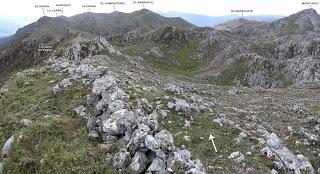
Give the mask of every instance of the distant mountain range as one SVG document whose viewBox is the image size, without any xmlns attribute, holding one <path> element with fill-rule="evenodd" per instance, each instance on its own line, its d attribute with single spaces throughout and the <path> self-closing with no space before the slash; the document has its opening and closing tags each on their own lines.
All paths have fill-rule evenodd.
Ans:
<svg viewBox="0 0 320 174">
<path fill-rule="evenodd" d="M 31 23 L 32 22 L 36 21 L 36 18 L 34 17 L 20 17 L 4 16 L 0 16 L 0 38 L 8 37 L 9 36 L 15 34 L 15 33 L 17 30 L 18 29 L 25 26 L 26 25 Z"/>
<path fill-rule="evenodd" d="M 223 23 L 227 21 L 239 18 L 240 17 L 235 15 L 223 16 L 219 16 L 215 17 L 196 14 L 189 13 L 171 12 L 163 13 L 158 11 L 158 15 L 159 14 L 166 17 L 179 17 L 197 26 L 202 27 L 206 27 L 204 26 L 210 27 Z M 16 31 L 20 28 L 32 22 L 36 21 L 37 18 L 33 17 L 20 17 L 4 16 L 0 16 L 0 37 L 1 39 L 5 37 L 15 34 Z M 274 21 L 283 17 L 284 16 L 268 15 L 261 15 L 257 16 L 250 16 L 246 17 L 246 19 L 259 21 L 270 22 Z M 122 13 L 120 12 L 115 12 L 118 13 Z"/>
<path fill-rule="evenodd" d="M 0 45 L 6 43 L 10 38 L 11 37 L 0 37 Z"/>
<path fill-rule="evenodd" d="M 165 13 L 159 12 L 159 14 L 160 14 L 167 17 L 180 17 L 191 23 L 200 27 L 212 27 L 219 24 L 232 20 L 237 19 L 240 17 L 236 15 L 218 16 L 209 16 L 196 14 L 190 13 L 170 12 Z M 249 16 L 245 17 L 245 19 L 250 20 L 254 20 L 264 22 L 271 22 L 279 19 L 284 17 L 285 16 L 271 15 L 258 15 L 254 16 Z"/>
<path fill-rule="evenodd" d="M 314 81 L 318 79 L 314 70 L 319 69 L 317 60 L 312 60 L 304 67 L 299 67 L 298 58 L 309 56 L 320 56 L 319 30 L 320 32 L 320 17 L 314 9 L 307 9 L 272 22 L 264 22 L 245 19 L 236 19 L 228 21 L 214 27 L 198 27 L 180 17 L 169 18 L 145 9 L 130 13 L 115 12 L 111 13 L 85 13 L 69 17 L 42 17 L 37 21 L 20 29 L 4 43 L 0 45 L 0 74 L 8 74 L 13 71 L 31 67 L 45 58 L 45 54 L 38 51 L 39 45 L 49 45 L 56 49 L 60 45 L 68 44 L 75 32 L 85 33 L 98 37 L 103 37 L 117 46 L 136 45 L 126 53 L 137 52 L 136 56 L 144 56 L 156 66 L 179 71 L 193 68 L 206 69 L 208 70 L 198 75 L 201 79 L 229 85 L 237 84 L 247 86 L 278 87 L 288 86 L 303 81 Z M 305 74 L 312 74 L 307 76 L 301 75 L 299 69 L 305 69 Z M 296 74 L 292 75 L 289 68 L 294 66 Z M 151 52 L 162 59 L 150 57 Z M 278 60 L 289 60 L 284 63 Z M 65 49 L 62 54 L 68 54 Z M 88 45 L 84 50 L 92 47 Z M 150 55 L 145 54 L 150 51 Z"/>
<path fill-rule="evenodd" d="M 171 12 L 163 13 L 158 11 L 158 15 L 159 14 L 166 17 L 179 17 L 197 26 L 202 27 L 211 27 L 225 22 L 231 20 L 239 18 L 240 17 L 235 15 L 223 16 L 217 16 L 215 17 L 189 13 Z M 37 20 L 37 18 L 33 17 L 20 17 L 4 16 L 0 16 L 0 38 L 8 37 L 9 36 L 15 34 L 16 31 L 20 28 Z M 259 21 L 270 22 L 274 21 L 283 17 L 284 16 L 268 15 L 260 15 L 256 16 L 250 16 L 246 17 L 246 19 Z M 116 12 L 119 13 L 121 12 Z"/>
<path fill-rule="evenodd" d="M 113 35 L 122 35 L 129 32 L 137 30 L 145 30 L 150 31 L 167 26 L 172 26 L 178 29 L 187 28 L 194 28 L 194 25 L 180 18 L 167 18 L 146 9 L 141 10 L 130 13 L 115 12 L 109 13 L 85 13 L 69 17 L 62 16 L 56 17 L 42 17 L 37 21 L 17 30 L 18 31 L 4 42 L 0 40 L 0 60 L 0 74 L 8 73 L 8 72 L 22 68 L 29 67 L 40 61 L 38 57 L 45 57 L 38 55 L 37 49 L 40 44 L 47 44 L 55 46 L 63 39 L 68 38 L 68 32 L 74 30 L 106 37 Z"/>
</svg>

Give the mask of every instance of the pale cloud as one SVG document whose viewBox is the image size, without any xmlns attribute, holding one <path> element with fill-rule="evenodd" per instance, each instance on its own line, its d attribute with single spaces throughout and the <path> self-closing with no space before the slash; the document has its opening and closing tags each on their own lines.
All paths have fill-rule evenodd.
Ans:
<svg viewBox="0 0 320 174">
<path fill-rule="evenodd" d="M 217 16 L 230 15 L 232 10 L 253 10 L 254 12 L 249 15 L 261 15 L 265 14 L 284 15 L 288 15 L 309 7 L 309 6 L 302 6 L 302 0 L 153 0 L 155 4 L 150 4 L 146 5 L 146 8 L 158 12 L 158 11 L 165 12 L 172 11 L 194 13 L 212 16 Z M 37 9 L 33 7 L 36 5 L 47 4 L 53 7 L 57 4 L 64 3 L 69 3 L 73 6 L 64 9 L 64 16 L 70 16 L 88 11 L 88 8 L 82 8 L 81 5 L 97 5 L 97 8 L 92 8 L 90 12 L 105 13 L 113 12 L 113 6 L 101 6 L 99 2 L 116 2 L 113 0 L 1 0 L 0 11 L 0 16 L 33 16 L 38 17 L 42 16 L 42 9 Z M 116 6 L 116 11 L 131 12 L 143 8 L 143 5 L 134 5 L 132 0 L 118 0 L 127 4 Z M 46 15 L 51 16 L 55 16 L 55 14 L 46 12 Z M 312 7 L 319 10 L 320 6 L 316 6 Z"/>
</svg>

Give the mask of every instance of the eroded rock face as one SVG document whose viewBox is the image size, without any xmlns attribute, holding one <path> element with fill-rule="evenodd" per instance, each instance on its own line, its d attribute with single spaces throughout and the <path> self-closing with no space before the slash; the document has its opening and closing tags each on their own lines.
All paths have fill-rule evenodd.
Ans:
<svg viewBox="0 0 320 174">
<path fill-rule="evenodd" d="M 108 44 L 110 43 L 106 41 L 106 39 L 100 36 L 99 39 L 100 46 L 102 46 L 102 48 L 107 50 L 109 53 L 114 55 L 115 54 L 121 54 L 121 53 L 115 50 L 111 44 Z"/>
<path fill-rule="evenodd" d="M 70 49 L 67 55 L 67 58 L 68 56 L 70 60 L 80 61 L 81 59 L 80 55 L 81 49 L 81 47 L 79 43 L 77 43 L 73 45 Z"/>
<path fill-rule="evenodd" d="M 101 37 L 97 37 L 92 40 L 88 40 L 81 37 L 76 37 L 73 41 L 73 43 L 66 53 L 66 57 L 70 60 L 78 62 L 87 57 L 93 56 L 98 54 L 99 52 L 106 51 L 111 54 L 113 55 L 120 54 L 120 52 L 116 51 L 111 44 L 108 43 L 104 38 L 100 36 Z"/>
</svg>

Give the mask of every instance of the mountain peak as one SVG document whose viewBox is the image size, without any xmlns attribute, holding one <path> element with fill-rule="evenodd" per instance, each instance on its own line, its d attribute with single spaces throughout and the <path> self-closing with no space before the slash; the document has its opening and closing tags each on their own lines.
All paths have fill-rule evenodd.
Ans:
<svg viewBox="0 0 320 174">
<path fill-rule="evenodd" d="M 307 9 L 306 9 L 299 12 L 294 15 L 303 16 L 314 15 L 318 15 L 317 11 L 315 9 L 311 8 Z"/>
<path fill-rule="evenodd" d="M 138 12 L 145 13 L 151 13 L 149 12 L 153 13 L 154 13 L 154 12 L 145 8 L 144 8 L 140 10 L 138 10 Z"/>
<path fill-rule="evenodd" d="M 312 31 L 320 31 L 320 17 L 315 9 L 309 8 L 284 18 L 278 20 L 270 24 L 272 26 L 279 29 L 283 33 L 301 32 Z"/>
<path fill-rule="evenodd" d="M 234 19 L 218 25 L 214 27 L 215 29 L 220 30 L 224 30 L 231 31 L 236 30 L 242 28 L 247 28 L 247 27 L 251 28 L 261 24 L 264 22 L 259 22 L 254 20 L 250 20 L 243 18 L 237 18 L 239 19 Z"/>
</svg>

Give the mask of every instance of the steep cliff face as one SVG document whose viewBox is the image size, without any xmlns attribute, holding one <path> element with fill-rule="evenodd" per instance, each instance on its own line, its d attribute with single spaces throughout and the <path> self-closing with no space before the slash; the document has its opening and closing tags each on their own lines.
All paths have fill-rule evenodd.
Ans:
<svg viewBox="0 0 320 174">
<path fill-rule="evenodd" d="M 25 69 L 26 68 L 34 66 L 46 59 L 46 55 L 52 53 L 57 43 L 53 41 L 53 38 L 47 37 L 48 38 L 44 38 L 41 40 L 22 40 L 18 41 L 13 44 L 8 48 L 4 50 L 0 56 L 0 73 L 2 74 L 1 78 L 0 82 L 1 81 L 7 78 L 10 73 Z M 52 50 L 48 50 L 44 51 L 45 50 L 38 50 L 42 47 L 40 46 L 50 46 Z"/>
<path fill-rule="evenodd" d="M 5 79 L 5 77 L 14 71 L 18 71 L 23 69 L 34 65 L 37 63 L 41 62 L 44 58 L 40 58 L 40 55 L 38 51 L 39 43 L 35 41 L 21 41 L 17 43 L 16 43 L 15 47 L 8 49 L 4 52 L 2 54 L 0 57 L 0 63 L 1 61 L 0 68 L 0 72 L 2 76 L 1 80 Z"/>
</svg>

